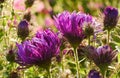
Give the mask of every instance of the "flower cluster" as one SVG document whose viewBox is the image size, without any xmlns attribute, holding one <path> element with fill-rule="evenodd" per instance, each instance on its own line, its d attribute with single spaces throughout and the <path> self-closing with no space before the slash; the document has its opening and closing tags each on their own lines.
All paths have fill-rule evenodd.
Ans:
<svg viewBox="0 0 120 78">
<path fill-rule="evenodd" d="M 59 53 L 59 49 L 60 43 L 59 39 L 56 34 L 49 30 L 46 30 L 42 32 L 37 32 L 36 36 L 33 38 L 31 39 L 33 40 L 28 40 L 20 44 L 17 44 L 18 48 L 18 52 L 17 53 L 18 57 L 17 61 L 20 65 L 25 66 L 29 66 L 36 65 L 46 69 L 50 67 L 48 66 L 52 63 L 51 62 L 52 57 L 57 56 Z"/>
<path fill-rule="evenodd" d="M 54 57 L 56 57 L 58 62 L 62 62 L 62 59 L 63 55 L 59 52 L 66 48 L 64 44 L 66 40 L 67 41 L 68 41 L 73 48 L 73 50 L 76 52 L 71 52 L 75 54 L 74 55 L 76 66 L 77 74 L 76 72 L 76 77 L 78 78 L 80 77 L 79 70 L 80 64 L 79 60 L 84 60 L 82 59 L 86 57 L 90 60 L 92 60 L 89 62 L 94 62 L 94 64 L 98 67 L 99 67 L 101 73 L 104 77 L 106 71 L 108 68 L 108 67 L 116 57 L 117 52 L 112 49 L 109 44 L 109 35 L 111 34 L 108 34 L 108 45 L 105 44 L 106 42 L 104 41 L 104 45 L 97 48 L 90 46 L 92 35 L 96 35 L 94 29 L 95 31 L 95 25 L 96 23 L 93 17 L 87 14 L 78 12 L 79 13 L 73 12 L 71 13 L 67 11 L 63 11 L 65 12 L 59 14 L 56 16 L 54 16 L 55 24 L 57 28 L 60 32 L 59 34 L 56 34 L 52 31 L 48 29 L 43 31 L 38 31 L 35 36 L 30 40 L 28 40 L 24 41 L 29 34 L 28 22 L 25 20 L 20 21 L 19 25 L 18 26 L 18 37 L 20 37 L 23 41 L 21 44 L 19 44 L 17 43 L 18 50 L 17 51 L 17 63 L 24 67 L 29 66 L 34 66 L 32 65 L 38 66 L 47 70 L 50 76 L 50 71 L 49 71 L 53 56 Z M 109 31 L 114 27 L 116 26 L 118 19 L 118 10 L 114 8 L 110 7 L 107 7 L 104 11 L 104 16 L 105 14 L 104 21 L 104 29 L 106 29 Z M 90 70 L 90 71 L 87 77 L 90 78 L 102 78 L 102 77 L 98 71 L 94 70 Z M 88 46 L 80 44 L 87 36 L 88 40 Z M 30 21 L 30 19 L 31 13 L 29 12 L 28 14 L 23 17 L 29 21 Z M 31 7 L 34 1 L 32 0 L 31 5 L 28 5 L 28 7 Z M 8 60 L 10 58 L 12 58 L 8 56 Z M 9 54 L 12 52 L 11 50 Z M 14 57 L 13 61 L 15 59 Z M 25 0 L 28 1 L 30 0 Z M 62 45 L 61 47 L 59 46 Z"/>
</svg>

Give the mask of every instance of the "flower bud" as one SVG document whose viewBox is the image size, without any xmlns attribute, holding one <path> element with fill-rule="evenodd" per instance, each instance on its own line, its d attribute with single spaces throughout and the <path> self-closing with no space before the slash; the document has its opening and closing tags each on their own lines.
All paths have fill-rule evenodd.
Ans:
<svg viewBox="0 0 120 78">
<path fill-rule="evenodd" d="M 17 31 L 18 37 L 20 37 L 23 41 L 29 34 L 29 29 L 28 25 L 29 25 L 27 21 L 25 20 L 23 20 L 19 23 Z"/>
<path fill-rule="evenodd" d="M 32 5 L 33 5 L 35 0 L 26 0 L 25 2 L 26 8 L 32 7 Z"/>
<path fill-rule="evenodd" d="M 20 78 L 19 74 L 15 71 L 11 72 L 8 78 Z"/>
<path fill-rule="evenodd" d="M 9 50 L 9 51 L 6 57 L 7 61 L 12 62 L 10 63 L 15 62 L 15 54 L 13 50 Z"/>
<path fill-rule="evenodd" d="M 104 16 L 105 14 L 104 21 L 104 29 L 110 30 L 114 28 L 116 25 L 118 21 L 118 10 L 116 8 L 110 7 L 106 7 L 106 9 L 104 11 Z"/>
<path fill-rule="evenodd" d="M 86 27 L 85 28 L 85 35 L 88 37 L 92 36 L 94 34 L 94 30 L 93 27 L 89 26 L 88 26 Z"/>
<path fill-rule="evenodd" d="M 29 22 L 31 19 L 31 12 L 26 13 L 23 17 L 23 19 L 27 20 Z"/>
<path fill-rule="evenodd" d="M 62 58 L 59 54 L 57 57 L 56 55 L 56 60 L 59 64 L 60 63 Z"/>
<path fill-rule="evenodd" d="M 99 72 L 95 70 L 90 70 L 89 75 L 88 73 L 88 78 L 102 78 Z"/>
<path fill-rule="evenodd" d="M 5 0 L 0 0 L 0 4 L 5 2 Z"/>
<path fill-rule="evenodd" d="M 54 7 L 57 1 L 55 0 L 48 0 L 51 7 Z"/>
<path fill-rule="evenodd" d="M 107 40 L 104 36 L 102 39 L 102 41 L 103 45 L 107 44 Z"/>
</svg>

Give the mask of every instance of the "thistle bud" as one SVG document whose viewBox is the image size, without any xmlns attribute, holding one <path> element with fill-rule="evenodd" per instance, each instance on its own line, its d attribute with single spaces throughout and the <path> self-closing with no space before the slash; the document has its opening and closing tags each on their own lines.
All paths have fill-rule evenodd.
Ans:
<svg viewBox="0 0 120 78">
<path fill-rule="evenodd" d="M 85 29 L 85 35 L 88 37 L 92 36 L 94 34 L 94 30 L 93 27 L 89 26 L 88 25 Z"/>
<path fill-rule="evenodd" d="M 110 7 L 106 7 L 106 9 L 104 11 L 104 16 L 105 14 L 104 21 L 104 29 L 110 30 L 114 28 L 116 25 L 118 21 L 118 10 L 116 8 Z"/>
<path fill-rule="evenodd" d="M 103 45 L 107 44 L 107 40 L 104 36 L 102 39 L 102 41 Z"/>
<path fill-rule="evenodd" d="M 49 3 L 51 7 L 54 7 L 57 1 L 55 0 L 49 0 Z"/>
<path fill-rule="evenodd" d="M 6 57 L 7 61 L 12 62 L 10 63 L 15 62 L 15 54 L 13 50 L 9 50 L 9 51 Z"/>
<path fill-rule="evenodd" d="M 85 46 L 80 45 L 77 50 L 78 54 L 78 59 L 81 60 L 85 57 L 85 53 L 84 52 Z"/>
<path fill-rule="evenodd" d="M 56 60 L 59 64 L 60 63 L 62 58 L 59 54 L 57 57 L 56 55 Z"/>
<path fill-rule="evenodd" d="M 102 78 L 99 72 L 95 70 L 90 70 L 90 71 L 87 78 Z"/>
<path fill-rule="evenodd" d="M 11 72 L 8 78 L 20 78 L 19 74 L 15 71 Z"/>
<path fill-rule="evenodd" d="M 54 17 L 52 17 L 56 14 L 55 13 L 52 9 L 50 12 L 49 10 L 49 13 L 52 19 L 54 19 Z"/>
<path fill-rule="evenodd" d="M 32 7 L 32 5 L 33 5 L 35 0 L 26 0 L 25 2 L 26 8 Z"/>
<path fill-rule="evenodd" d="M 0 4 L 5 2 L 5 0 L 0 0 Z"/>
<path fill-rule="evenodd" d="M 29 34 L 29 29 L 28 25 L 29 25 L 27 21 L 25 20 L 24 20 L 20 21 L 20 23 L 18 25 L 17 31 L 18 37 L 20 37 L 23 41 Z"/>
<path fill-rule="evenodd" d="M 26 13 L 23 17 L 23 19 L 27 20 L 29 22 L 31 19 L 31 12 Z"/>
</svg>

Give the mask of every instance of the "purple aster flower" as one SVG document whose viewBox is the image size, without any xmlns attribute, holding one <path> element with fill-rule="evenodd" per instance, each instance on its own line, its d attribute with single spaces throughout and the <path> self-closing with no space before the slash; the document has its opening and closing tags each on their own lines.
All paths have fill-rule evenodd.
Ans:
<svg viewBox="0 0 120 78">
<path fill-rule="evenodd" d="M 104 21 L 104 29 L 110 30 L 113 29 L 116 25 L 118 21 L 118 10 L 116 8 L 110 7 L 106 7 L 104 11 L 104 16 L 105 14 Z"/>
<path fill-rule="evenodd" d="M 90 70 L 89 75 L 88 73 L 88 78 L 102 78 L 99 72 L 95 70 Z"/>
<path fill-rule="evenodd" d="M 25 66 L 29 66 L 36 65 L 46 69 L 48 69 L 51 63 L 52 56 L 53 57 L 54 57 L 58 55 L 59 53 L 60 42 L 59 39 L 55 33 L 49 30 L 46 30 L 42 32 L 37 32 L 36 37 L 35 36 L 32 40 L 28 40 L 24 42 L 21 44 L 17 44 L 18 48 L 18 53 L 17 51 L 18 59 L 17 61 L 20 65 Z"/>
<path fill-rule="evenodd" d="M 97 49 L 91 46 L 89 46 L 85 48 L 82 49 L 84 50 L 87 57 L 91 60 L 99 67 L 102 72 L 106 70 L 111 63 L 115 58 L 116 56 L 116 52 L 112 50 L 110 46 L 107 45 L 101 46 L 97 48 Z"/>
<path fill-rule="evenodd" d="M 65 36 L 63 37 L 66 37 L 69 42 L 72 46 L 73 47 L 77 47 L 80 43 L 85 37 L 84 30 L 83 32 L 83 27 L 84 25 L 89 23 L 90 25 L 91 21 L 91 17 L 88 17 L 88 15 L 81 13 L 75 13 L 77 12 L 70 13 L 66 11 L 62 13 L 57 15 L 58 16 L 54 17 L 56 26 L 60 32 L 63 32 L 61 33 Z"/>
<path fill-rule="evenodd" d="M 20 23 L 18 25 L 17 31 L 18 37 L 20 37 L 23 41 L 29 34 L 29 26 L 28 28 L 29 25 L 27 21 L 25 20 L 24 20 L 20 21 Z"/>
</svg>

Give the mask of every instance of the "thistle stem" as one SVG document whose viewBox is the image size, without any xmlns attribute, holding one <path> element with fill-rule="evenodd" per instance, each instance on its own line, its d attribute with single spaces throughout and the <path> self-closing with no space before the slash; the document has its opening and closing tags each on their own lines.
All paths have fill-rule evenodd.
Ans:
<svg viewBox="0 0 120 78">
<path fill-rule="evenodd" d="M 61 61 L 62 71 L 64 71 L 64 59 L 63 55 Z"/>
<path fill-rule="evenodd" d="M 88 38 L 88 44 L 90 47 L 90 35 Z"/>
<path fill-rule="evenodd" d="M 48 78 L 52 78 L 51 74 L 50 67 L 47 69 L 48 74 Z"/>
<path fill-rule="evenodd" d="M 100 70 L 103 77 L 104 78 L 106 78 L 106 71 L 107 73 L 106 68 L 105 69 L 101 68 Z"/>
<path fill-rule="evenodd" d="M 23 70 L 23 78 L 25 78 L 25 70 Z"/>
<path fill-rule="evenodd" d="M 111 31 L 107 30 L 108 38 L 108 46 L 109 44 L 110 36 L 110 32 Z"/>
<path fill-rule="evenodd" d="M 106 71 L 104 71 L 103 73 L 102 71 L 103 78 L 106 78 Z"/>
<path fill-rule="evenodd" d="M 60 66 L 61 64 L 62 71 L 63 73 L 64 69 L 64 57 L 62 51 L 60 53 L 61 59 Z"/>
<path fill-rule="evenodd" d="M 76 65 L 77 74 L 77 78 L 80 78 L 79 68 L 79 64 L 78 55 L 77 48 L 74 48 L 74 54 Z"/>
</svg>

